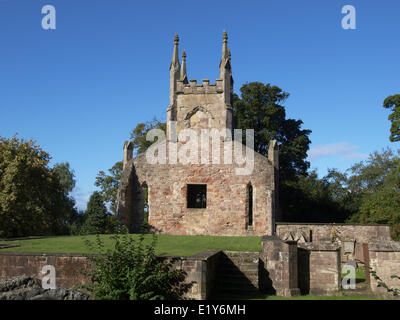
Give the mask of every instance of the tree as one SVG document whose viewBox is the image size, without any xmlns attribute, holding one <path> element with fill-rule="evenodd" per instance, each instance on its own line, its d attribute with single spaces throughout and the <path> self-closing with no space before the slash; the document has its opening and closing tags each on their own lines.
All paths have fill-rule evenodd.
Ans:
<svg viewBox="0 0 400 320">
<path fill-rule="evenodd" d="M 104 202 L 110 203 L 110 210 L 114 213 L 116 213 L 117 198 L 117 194 L 123 169 L 123 162 L 121 161 L 115 163 L 112 168 L 108 169 L 109 173 L 108 175 L 103 171 L 99 171 L 96 177 L 95 186 L 100 188 L 100 193 Z M 140 154 L 146 151 L 148 147 L 154 143 L 154 141 L 147 141 L 146 138 L 147 133 L 152 129 L 160 129 L 166 132 L 166 124 L 155 118 L 152 120 L 144 123 L 140 123 L 131 131 L 130 138 L 133 143 L 134 148 L 133 149 L 135 154 Z M 145 208 L 147 205 L 147 195 L 146 193 L 145 202 Z"/>
<path fill-rule="evenodd" d="M 388 118 L 391 122 L 391 127 L 390 132 L 391 134 L 389 139 L 392 142 L 400 141 L 400 94 L 396 94 L 388 97 L 384 100 L 383 107 L 391 110 L 392 111 Z"/>
<path fill-rule="evenodd" d="M 346 176 L 331 168 L 326 176 L 320 179 L 315 169 L 304 176 L 300 176 L 298 181 L 294 182 L 288 183 L 282 188 L 284 193 L 281 197 L 285 199 L 285 202 L 281 204 L 282 210 L 284 213 L 284 220 L 291 222 L 317 222 L 321 223 L 344 222 L 352 213 L 348 198 L 348 193 L 343 180 Z"/>
<path fill-rule="evenodd" d="M 254 150 L 267 157 L 268 155 L 268 148 L 270 140 L 275 139 L 279 142 L 279 175 L 280 187 L 279 191 L 280 203 L 280 208 L 283 219 L 287 221 L 295 219 L 294 208 L 298 207 L 298 203 L 310 204 L 315 202 L 304 198 L 308 194 L 302 189 L 303 185 L 298 180 L 307 176 L 307 171 L 310 165 L 306 160 L 310 142 L 309 135 L 312 131 L 301 129 L 302 120 L 286 119 L 285 109 L 281 104 L 289 97 L 289 93 L 283 91 L 281 88 L 258 82 L 251 82 L 243 85 L 240 90 L 242 96 L 234 95 L 234 117 L 235 127 L 239 129 L 254 129 Z"/>
<path fill-rule="evenodd" d="M 10 237 L 40 235 L 50 235 L 66 233 L 66 220 L 73 209 L 73 204 L 65 193 L 65 189 L 61 184 L 58 174 L 48 166 L 51 156 L 32 140 L 26 141 L 15 136 L 9 139 L 0 137 L 0 237 Z"/>
<path fill-rule="evenodd" d="M 85 233 L 94 234 L 104 234 L 107 228 L 108 216 L 108 212 L 106 207 L 99 192 L 95 191 L 92 194 L 87 205 L 87 209 L 85 214 L 86 216 L 85 229 Z"/>
<path fill-rule="evenodd" d="M 67 162 L 63 162 L 65 163 L 56 163 L 53 168 L 53 171 L 58 175 L 60 182 L 60 183 L 66 194 L 70 193 L 74 188 L 76 183 L 74 170 L 70 168 L 70 164 Z"/>
<path fill-rule="evenodd" d="M 123 163 L 121 160 L 120 162 L 116 162 L 112 168 L 108 170 L 109 174 L 108 175 L 103 171 L 99 171 L 96 177 L 95 186 L 100 188 L 100 192 L 103 201 L 110 204 L 110 210 L 116 214 L 116 207 L 117 193 L 123 169 Z"/>
<path fill-rule="evenodd" d="M 68 203 L 70 208 L 69 213 L 65 220 L 66 225 L 69 233 L 76 233 L 77 231 L 82 225 L 84 221 L 84 215 L 78 211 L 75 207 L 75 201 L 70 193 L 74 188 L 76 183 L 74 170 L 70 166 L 69 162 L 65 162 L 61 163 L 56 163 L 52 169 L 54 173 L 58 176 L 61 186 L 64 192 L 65 202 Z"/>
<path fill-rule="evenodd" d="M 390 224 L 395 232 L 391 235 L 398 239 L 399 234 L 397 228 L 400 223 L 400 157 L 395 155 L 391 149 L 385 149 L 381 153 L 377 152 L 372 153 L 366 161 L 362 161 L 349 168 L 352 174 L 348 180 L 348 189 L 356 200 L 359 205 L 359 211 L 350 217 L 349 222 Z"/>
<path fill-rule="evenodd" d="M 160 129 L 166 132 L 166 123 L 162 122 L 154 117 L 152 121 L 148 121 L 144 123 L 140 123 L 131 131 L 130 139 L 133 143 L 133 149 L 136 154 L 140 154 L 146 151 L 148 147 L 156 141 L 147 141 L 146 138 L 147 133 L 152 129 Z"/>
<path fill-rule="evenodd" d="M 309 137 L 311 130 L 301 130 L 302 120 L 286 119 L 285 108 L 281 105 L 290 95 L 278 87 L 258 82 L 244 84 L 241 88 L 241 97 L 234 95 L 234 113 L 235 127 L 239 129 L 254 129 L 254 147 L 256 151 L 266 156 L 268 155 L 268 148 L 270 140 L 276 139 L 280 145 L 279 161 L 280 171 L 280 179 L 281 183 L 288 181 L 295 181 L 301 176 L 305 176 L 310 165 L 306 160 L 310 142 Z"/>
</svg>

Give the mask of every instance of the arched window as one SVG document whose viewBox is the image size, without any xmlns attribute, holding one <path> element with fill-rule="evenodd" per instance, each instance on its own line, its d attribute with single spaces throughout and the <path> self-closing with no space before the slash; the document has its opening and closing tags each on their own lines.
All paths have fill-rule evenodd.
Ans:
<svg viewBox="0 0 400 320">
<path fill-rule="evenodd" d="M 253 188 L 250 182 L 249 183 L 247 187 L 248 201 L 248 226 L 251 227 L 253 226 Z"/>
<path fill-rule="evenodd" d="M 146 182 L 143 182 L 142 187 L 143 197 L 143 201 L 144 209 L 143 207 L 144 213 L 144 221 L 142 222 L 146 223 L 148 222 L 149 214 L 149 194 L 149 190 L 148 186 Z"/>
</svg>

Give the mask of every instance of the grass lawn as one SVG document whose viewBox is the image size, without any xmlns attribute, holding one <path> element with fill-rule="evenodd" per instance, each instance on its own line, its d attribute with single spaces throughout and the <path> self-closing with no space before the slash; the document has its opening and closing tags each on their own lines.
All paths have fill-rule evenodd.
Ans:
<svg viewBox="0 0 400 320">
<path fill-rule="evenodd" d="M 240 298 L 227 296 L 225 297 L 218 297 L 217 300 L 379 300 L 378 298 L 365 296 L 356 295 L 348 296 L 320 296 L 304 295 L 292 297 L 285 297 L 270 295 L 262 294 L 254 296 L 244 296 Z"/>
<path fill-rule="evenodd" d="M 183 256 L 189 256 L 205 250 L 249 251 L 261 251 L 261 237 L 203 236 L 188 236 L 166 235 L 157 235 L 158 241 L 156 248 L 156 254 L 160 255 Z M 0 252 L 36 252 L 69 253 L 92 253 L 86 245 L 84 239 L 88 239 L 94 243 L 95 238 L 94 234 L 89 236 L 70 236 L 10 241 L 1 241 L 9 244 L 16 243 L 20 245 L 19 247 L 0 249 Z M 109 235 L 101 235 L 107 249 L 113 247 L 113 241 Z M 150 243 L 153 235 L 145 235 L 145 243 Z M 129 235 L 133 237 L 138 237 L 138 235 Z"/>
</svg>

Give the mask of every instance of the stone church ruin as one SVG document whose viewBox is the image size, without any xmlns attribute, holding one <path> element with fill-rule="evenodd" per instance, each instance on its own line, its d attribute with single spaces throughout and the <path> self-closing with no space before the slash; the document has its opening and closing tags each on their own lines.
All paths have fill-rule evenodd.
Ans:
<svg viewBox="0 0 400 320">
<path fill-rule="evenodd" d="M 118 214 L 131 232 L 138 232 L 144 220 L 144 188 L 148 193 L 148 223 L 155 232 L 160 233 L 183 235 L 273 235 L 275 225 L 277 201 L 278 151 L 276 141 L 271 141 L 267 158 L 244 145 L 236 139 L 232 139 L 233 85 L 231 55 L 227 43 L 228 36 L 224 31 L 223 40 L 222 56 L 219 67 L 220 77 L 213 85 L 207 78 L 200 85 L 194 80 L 188 81 L 186 69 L 186 53 L 183 52 L 181 65 L 178 55 L 179 38 L 175 35 L 172 61 L 170 67 L 170 99 L 167 111 L 167 132 L 163 147 L 168 158 L 162 163 L 149 163 L 144 153 L 132 158 L 132 146 L 129 142 L 124 145 L 124 167 L 118 195 Z M 199 138 L 206 131 L 216 130 L 226 134 L 198 145 L 214 151 L 213 146 L 218 145 L 219 154 L 213 154 L 209 162 L 197 161 L 187 164 L 173 158 L 171 150 L 178 150 L 186 147 L 187 143 L 178 139 L 179 135 L 188 129 Z M 224 161 L 239 149 L 251 154 L 252 168 L 250 174 L 238 174 L 237 163 Z M 203 155 L 204 148 L 197 153 Z"/>
</svg>

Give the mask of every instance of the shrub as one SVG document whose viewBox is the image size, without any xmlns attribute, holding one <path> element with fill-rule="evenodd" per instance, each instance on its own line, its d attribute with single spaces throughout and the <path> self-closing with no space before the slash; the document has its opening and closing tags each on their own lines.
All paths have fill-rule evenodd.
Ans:
<svg viewBox="0 0 400 320">
<path fill-rule="evenodd" d="M 175 261 L 169 261 L 160 258 L 155 255 L 155 248 L 157 237 L 153 235 L 151 244 L 144 246 L 144 234 L 140 234 L 136 241 L 130 234 L 116 234 L 111 236 L 114 242 L 114 248 L 104 251 L 104 244 L 99 235 L 96 236 L 96 240 L 93 244 L 88 240 L 86 240 L 87 245 L 93 250 L 101 253 L 96 255 L 87 255 L 87 258 L 92 262 L 93 269 L 86 272 L 92 280 L 92 284 L 82 287 L 90 292 L 94 299 L 107 300 L 154 300 L 179 299 L 188 288 L 188 285 L 182 283 L 185 277 L 185 273 L 181 270 L 172 270 L 172 263 Z"/>
</svg>

